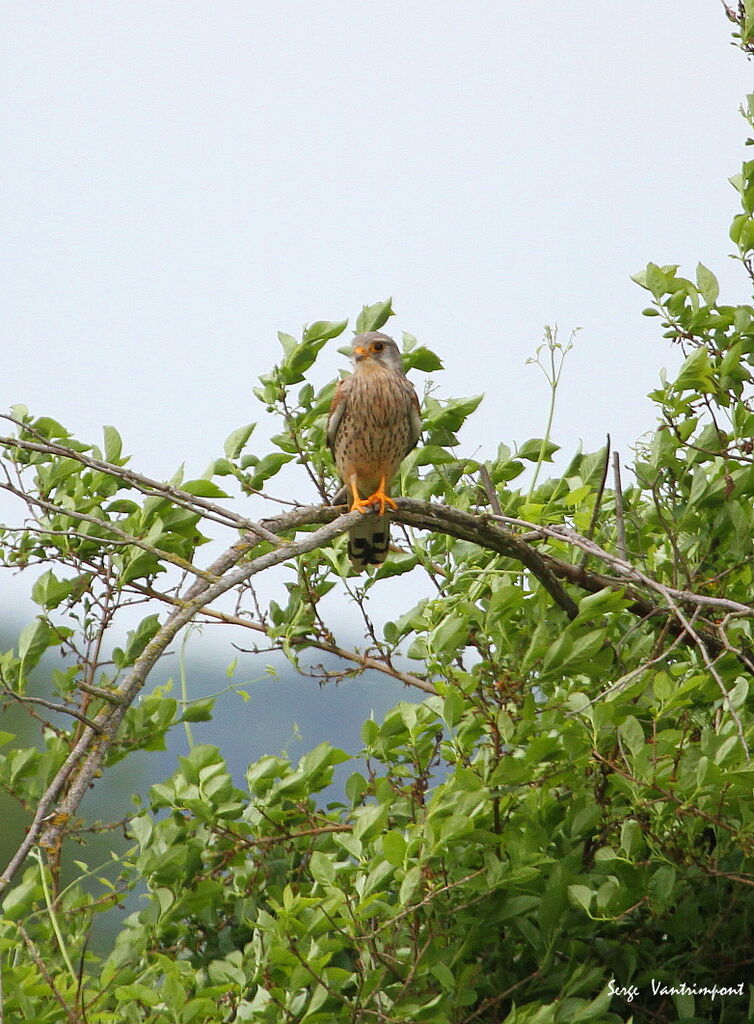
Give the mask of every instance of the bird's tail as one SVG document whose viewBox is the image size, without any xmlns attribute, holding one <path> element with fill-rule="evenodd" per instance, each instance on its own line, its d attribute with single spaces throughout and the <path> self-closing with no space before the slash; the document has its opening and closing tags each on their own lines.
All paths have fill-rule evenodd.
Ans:
<svg viewBox="0 0 754 1024">
<path fill-rule="evenodd" d="M 354 570 L 359 571 L 370 565 L 379 565 L 385 561 L 389 547 L 390 537 L 390 519 L 388 515 L 382 515 L 364 514 L 359 520 L 349 531 L 348 540 L 348 552 Z"/>
</svg>

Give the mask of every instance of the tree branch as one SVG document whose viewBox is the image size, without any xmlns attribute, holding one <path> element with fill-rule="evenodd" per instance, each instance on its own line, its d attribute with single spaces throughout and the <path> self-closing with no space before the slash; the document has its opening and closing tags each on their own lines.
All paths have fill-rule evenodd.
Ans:
<svg viewBox="0 0 754 1024">
<path fill-rule="evenodd" d="M 429 694 L 434 695 L 438 692 L 427 680 L 408 672 L 402 672 L 387 662 L 356 651 L 351 651 L 336 644 L 309 637 L 306 642 L 307 647 L 313 648 L 351 662 L 359 666 L 361 670 L 371 670 L 378 671 L 402 682 L 406 685 L 420 689 Z M 208 607 L 202 607 L 201 614 L 217 621 L 246 628 L 258 633 L 267 634 L 267 630 L 263 623 Z M 146 595 L 175 606 L 180 603 L 178 599 L 162 592 L 137 585 L 139 590 Z M 356 674 L 355 670 L 350 670 L 350 674 Z"/>
</svg>

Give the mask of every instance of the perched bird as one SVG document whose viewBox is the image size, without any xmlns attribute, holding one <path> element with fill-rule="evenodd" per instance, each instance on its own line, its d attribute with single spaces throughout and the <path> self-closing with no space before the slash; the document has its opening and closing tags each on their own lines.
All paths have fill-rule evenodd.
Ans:
<svg viewBox="0 0 754 1024">
<path fill-rule="evenodd" d="M 383 333 L 375 331 L 358 335 L 353 342 L 353 374 L 343 379 L 337 387 L 330 409 L 327 427 L 327 441 L 333 453 L 338 472 L 345 486 L 336 498 L 365 513 L 377 508 L 379 514 L 366 516 L 349 531 L 348 551 L 353 567 L 358 571 L 371 564 L 377 565 L 385 561 L 389 544 L 389 517 L 384 510 L 397 507 L 389 495 L 389 486 L 403 459 L 417 444 L 421 429 L 419 402 L 413 387 L 405 376 L 398 347 L 392 339 Z"/>
</svg>

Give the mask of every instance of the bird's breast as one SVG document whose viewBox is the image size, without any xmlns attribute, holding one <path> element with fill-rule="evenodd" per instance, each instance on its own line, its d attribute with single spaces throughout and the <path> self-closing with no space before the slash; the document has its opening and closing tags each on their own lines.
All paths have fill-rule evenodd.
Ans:
<svg viewBox="0 0 754 1024">
<path fill-rule="evenodd" d="M 380 368 L 377 372 L 354 374 L 351 380 L 345 409 L 335 442 L 334 451 L 337 466 L 342 479 L 347 480 L 354 475 L 369 488 L 383 476 L 389 478 L 395 473 L 406 452 L 409 442 L 411 422 L 412 393 L 410 384 L 401 376 Z"/>
</svg>

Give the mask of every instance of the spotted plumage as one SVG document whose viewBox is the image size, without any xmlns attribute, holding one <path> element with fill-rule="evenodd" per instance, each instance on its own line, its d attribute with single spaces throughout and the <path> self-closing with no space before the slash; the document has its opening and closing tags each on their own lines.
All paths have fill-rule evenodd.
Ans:
<svg viewBox="0 0 754 1024">
<path fill-rule="evenodd" d="M 389 495 L 390 484 L 402 461 L 419 439 L 421 427 L 419 404 L 415 391 L 403 372 L 400 354 L 395 342 L 384 334 L 374 331 L 357 336 L 353 343 L 354 373 L 339 382 L 329 412 L 327 436 L 344 487 L 342 500 L 364 513 L 378 508 L 378 515 L 367 515 L 349 531 L 349 555 L 355 569 L 359 570 L 370 564 L 380 564 L 385 560 L 389 544 L 389 518 L 384 509 L 396 506 Z"/>
</svg>

